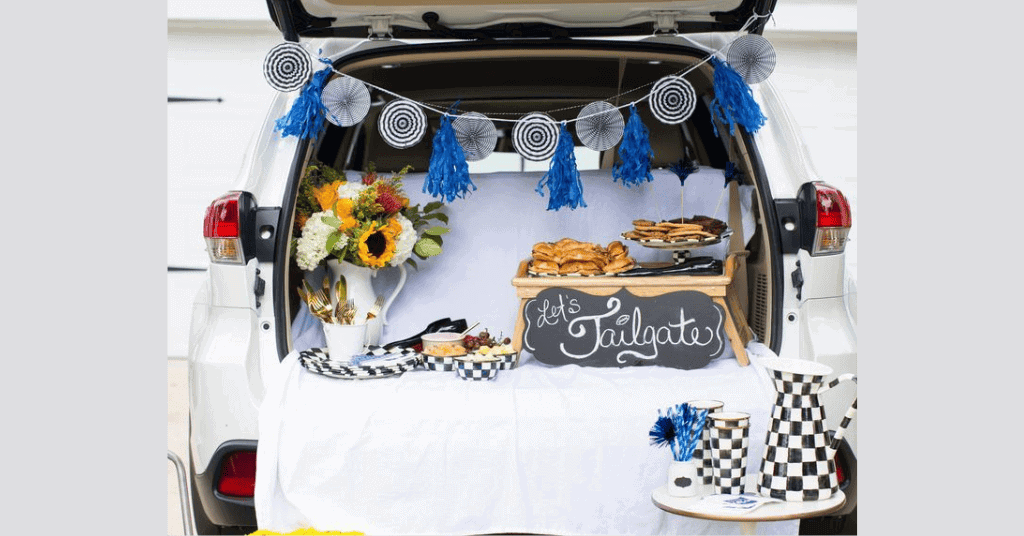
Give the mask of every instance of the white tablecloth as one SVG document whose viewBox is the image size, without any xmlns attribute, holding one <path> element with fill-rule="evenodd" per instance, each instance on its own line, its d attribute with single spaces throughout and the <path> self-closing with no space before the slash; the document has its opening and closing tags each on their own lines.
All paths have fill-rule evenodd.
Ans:
<svg viewBox="0 0 1024 536">
<path fill-rule="evenodd" d="M 757 475 L 774 391 L 758 362 L 772 353 L 760 343 L 750 343 L 751 367 L 740 367 L 734 359 L 718 359 L 702 370 L 685 371 L 661 367 L 605 368 L 551 367 L 538 363 L 527 353 L 518 369 L 500 372 L 494 381 L 472 382 L 459 379 L 454 372 L 412 371 L 398 377 L 364 380 L 333 379 L 310 373 L 299 364 L 295 353 L 288 356 L 270 380 L 260 414 L 255 503 L 259 528 L 285 533 L 303 527 L 381 534 L 475 534 L 509 532 L 552 534 L 738 534 L 738 524 L 686 518 L 661 511 L 652 502 L 650 492 L 667 481 L 670 450 L 649 446 L 648 433 L 660 410 L 692 399 L 722 399 L 726 409 L 751 413 L 748 475 Z M 798 521 L 758 524 L 759 534 L 797 534 Z"/>
</svg>

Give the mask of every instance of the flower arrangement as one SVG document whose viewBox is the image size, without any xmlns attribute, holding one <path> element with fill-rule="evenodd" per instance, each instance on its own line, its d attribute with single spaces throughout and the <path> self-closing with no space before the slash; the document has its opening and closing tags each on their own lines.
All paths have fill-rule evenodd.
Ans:
<svg viewBox="0 0 1024 536">
<path fill-rule="evenodd" d="M 692 458 L 695 448 L 701 437 L 708 411 L 707 409 L 698 409 L 685 403 L 667 409 L 664 415 L 659 409 L 659 416 L 649 433 L 651 444 L 657 446 L 670 446 L 674 461 L 688 461 Z"/>
<path fill-rule="evenodd" d="M 438 211 L 443 205 L 440 201 L 410 207 L 410 201 L 403 189 L 402 180 L 412 166 L 407 166 L 391 176 L 379 175 L 371 162 L 360 181 L 350 182 L 340 173 L 329 166 L 314 163 L 306 168 L 297 205 L 296 225 L 299 236 L 295 242 L 293 255 L 300 269 L 311 271 L 329 256 L 361 266 L 375 269 L 407 263 L 417 268 L 413 255 L 425 259 L 442 253 L 442 235 L 449 232 L 447 215 Z M 429 220 L 436 220 L 445 225 L 431 225 Z"/>
</svg>

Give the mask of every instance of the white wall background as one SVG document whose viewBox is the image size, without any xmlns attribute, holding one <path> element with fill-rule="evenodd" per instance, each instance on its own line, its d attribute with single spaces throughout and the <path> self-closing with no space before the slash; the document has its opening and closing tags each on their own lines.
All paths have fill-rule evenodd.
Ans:
<svg viewBox="0 0 1024 536">
<path fill-rule="evenodd" d="M 221 98 L 222 102 L 169 103 L 167 113 L 168 203 L 167 259 L 169 268 L 204 268 L 208 262 L 202 235 L 202 218 L 209 201 L 235 186 L 246 148 L 265 117 L 266 107 L 275 92 L 263 81 L 262 64 L 266 51 L 283 39 L 270 20 L 264 0 L 168 0 L 167 92 L 169 97 Z M 857 6 L 854 0 L 781 0 L 764 34 L 776 48 L 779 61 L 771 80 L 787 101 L 804 134 L 819 176 L 842 189 L 853 205 L 854 223 L 848 257 L 849 271 L 856 278 L 857 196 Z M 191 300 L 202 279 L 202 271 L 168 271 L 168 356 L 174 358 L 185 357 Z"/>
</svg>

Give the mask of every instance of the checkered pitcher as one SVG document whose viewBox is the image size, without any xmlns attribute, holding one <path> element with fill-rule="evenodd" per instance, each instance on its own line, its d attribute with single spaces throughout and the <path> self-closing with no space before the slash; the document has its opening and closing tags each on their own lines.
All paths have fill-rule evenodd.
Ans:
<svg viewBox="0 0 1024 536">
<path fill-rule="evenodd" d="M 833 372 L 830 367 L 817 363 L 793 359 L 776 358 L 763 362 L 777 389 L 777 396 L 769 425 L 757 486 L 759 495 L 790 501 L 810 501 L 827 499 L 837 492 L 839 488 L 834 457 L 848 425 L 856 412 L 857 402 L 855 398 L 831 440 L 826 430 L 824 410 L 817 396 L 846 380 L 856 381 L 855 374 L 842 374 L 825 385 L 823 380 Z"/>
</svg>

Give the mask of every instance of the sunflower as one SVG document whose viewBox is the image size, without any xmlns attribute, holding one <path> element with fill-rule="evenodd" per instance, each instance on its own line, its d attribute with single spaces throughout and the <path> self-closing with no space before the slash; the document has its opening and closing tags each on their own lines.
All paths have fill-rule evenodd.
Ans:
<svg viewBox="0 0 1024 536">
<path fill-rule="evenodd" d="M 360 235 L 357 241 L 358 247 L 358 256 L 364 265 L 371 268 L 380 268 L 385 266 L 394 256 L 396 249 L 396 240 L 390 229 L 390 225 L 378 228 L 378 222 L 373 222 L 366 231 Z"/>
</svg>

